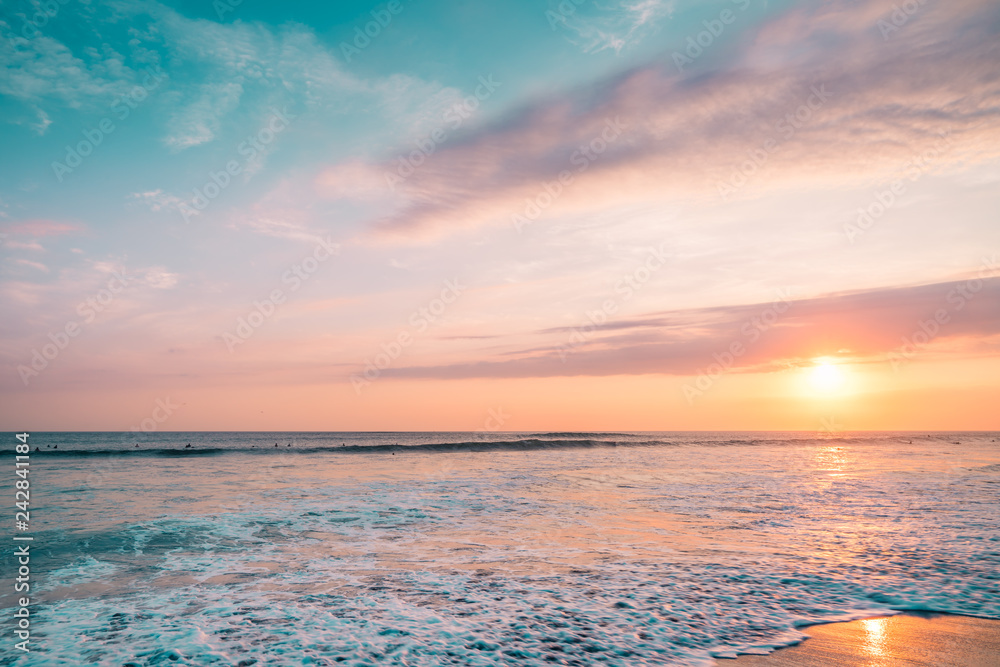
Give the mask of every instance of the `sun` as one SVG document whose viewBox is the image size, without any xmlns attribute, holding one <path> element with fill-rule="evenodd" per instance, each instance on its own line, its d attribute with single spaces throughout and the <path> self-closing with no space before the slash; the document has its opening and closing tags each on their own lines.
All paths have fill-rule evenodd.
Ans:
<svg viewBox="0 0 1000 667">
<path fill-rule="evenodd" d="M 844 383 L 844 375 L 841 369 L 837 364 L 826 362 L 819 362 L 813 369 L 810 375 L 810 383 L 815 390 L 824 393 L 833 393 L 840 389 Z"/>
</svg>

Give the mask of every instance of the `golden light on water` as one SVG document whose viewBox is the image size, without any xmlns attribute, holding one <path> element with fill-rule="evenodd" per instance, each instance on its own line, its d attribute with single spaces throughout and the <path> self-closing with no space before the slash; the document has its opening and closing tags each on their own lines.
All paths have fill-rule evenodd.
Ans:
<svg viewBox="0 0 1000 667">
<path fill-rule="evenodd" d="M 861 620 L 865 633 L 864 650 L 873 658 L 884 658 L 888 657 L 887 653 L 886 638 L 886 625 L 889 619 L 883 618 Z"/>
</svg>

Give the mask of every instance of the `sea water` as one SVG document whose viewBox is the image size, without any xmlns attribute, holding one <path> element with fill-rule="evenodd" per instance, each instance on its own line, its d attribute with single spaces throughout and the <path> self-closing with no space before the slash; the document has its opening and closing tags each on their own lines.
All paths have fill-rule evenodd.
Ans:
<svg viewBox="0 0 1000 667">
<path fill-rule="evenodd" d="M 928 610 L 1000 618 L 1000 434 L 980 433 L 167 433 L 33 433 L 31 443 L 31 653 L 14 649 L 15 541 L 3 549 L 2 625 L 8 638 L 0 644 L 0 663 L 20 665 L 713 665 L 715 658 L 765 652 L 801 640 L 803 625 L 909 610 Z M 13 435 L 3 493 L 13 501 Z"/>
</svg>

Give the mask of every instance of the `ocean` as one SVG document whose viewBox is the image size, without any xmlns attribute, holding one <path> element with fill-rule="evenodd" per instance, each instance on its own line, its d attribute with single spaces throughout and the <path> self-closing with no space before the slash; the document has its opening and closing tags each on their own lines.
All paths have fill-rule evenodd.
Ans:
<svg viewBox="0 0 1000 667">
<path fill-rule="evenodd" d="M 3 550 L 2 625 L 9 639 L 0 645 L 0 663 L 16 665 L 714 665 L 716 658 L 769 651 L 802 640 L 805 625 L 916 609 L 1000 618 L 1000 433 L 39 433 L 30 434 L 30 574 L 31 653 L 15 650 L 16 541 Z M 10 460 L 3 478 L 14 536 L 14 436 L 8 433 Z"/>
</svg>

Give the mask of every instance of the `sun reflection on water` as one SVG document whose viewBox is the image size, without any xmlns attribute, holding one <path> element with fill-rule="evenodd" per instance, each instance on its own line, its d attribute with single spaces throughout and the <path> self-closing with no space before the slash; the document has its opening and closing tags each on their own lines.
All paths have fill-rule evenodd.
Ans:
<svg viewBox="0 0 1000 667">
<path fill-rule="evenodd" d="M 865 641 L 864 648 L 865 652 L 874 658 L 879 659 L 884 659 L 888 658 L 888 654 L 886 642 L 886 624 L 889 619 L 882 618 L 862 620 L 861 623 L 865 631 Z"/>
<path fill-rule="evenodd" d="M 844 467 L 847 462 L 846 458 L 843 453 L 843 448 L 831 446 L 829 447 L 823 447 L 817 452 L 816 459 L 817 469 L 827 472 L 828 475 L 834 477 L 845 476 Z"/>
</svg>

